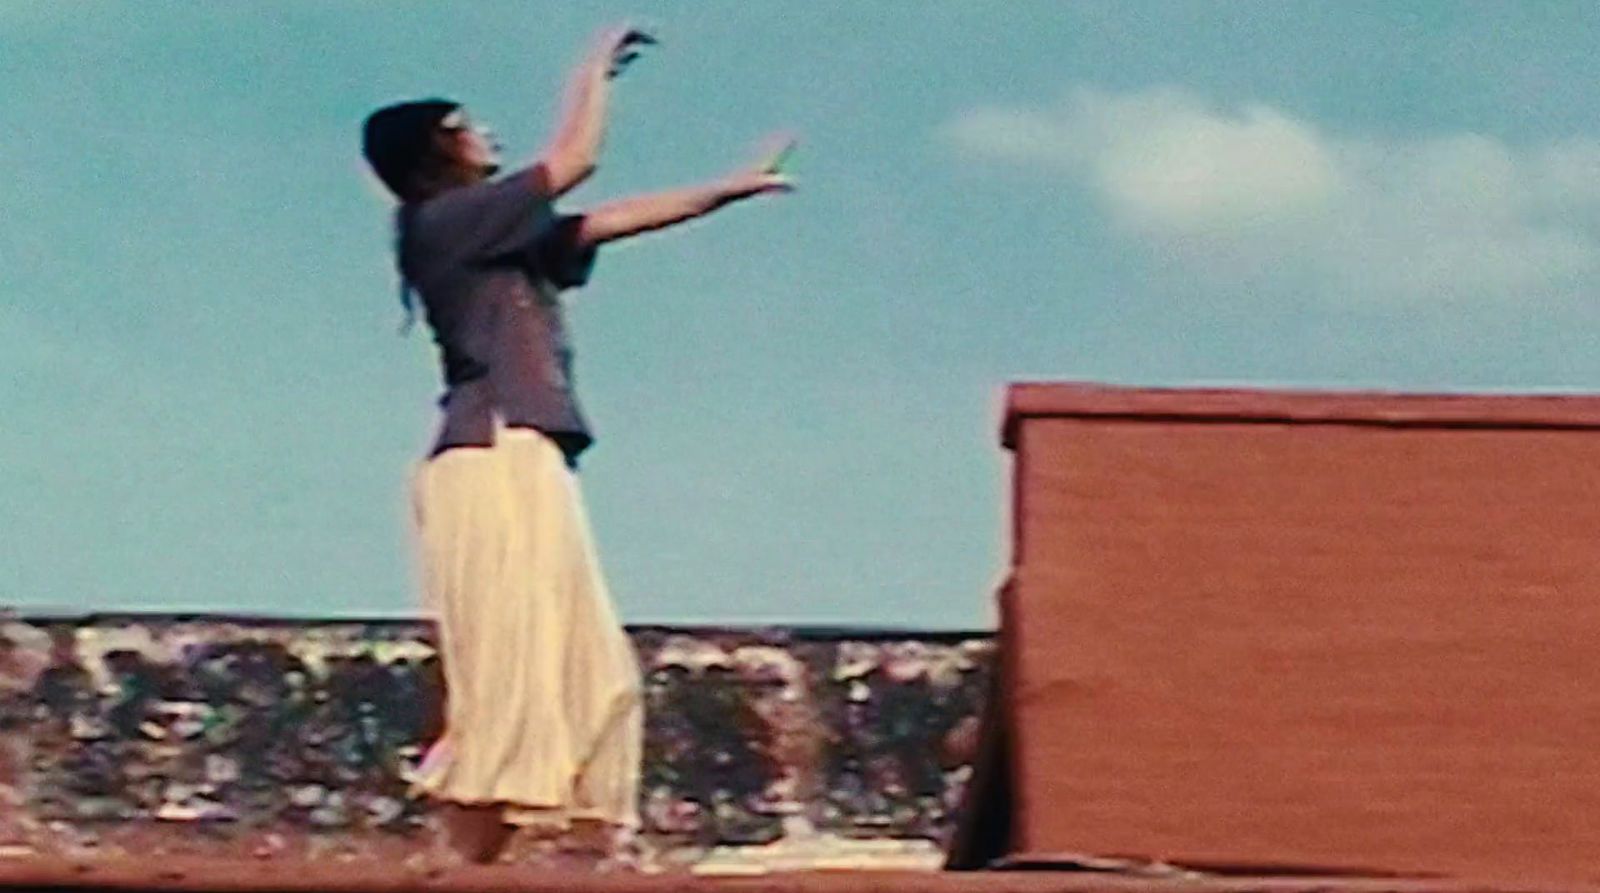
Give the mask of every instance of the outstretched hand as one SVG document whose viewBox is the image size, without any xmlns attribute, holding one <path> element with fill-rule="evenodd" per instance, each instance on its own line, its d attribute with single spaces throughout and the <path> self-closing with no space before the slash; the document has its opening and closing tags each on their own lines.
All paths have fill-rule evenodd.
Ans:
<svg viewBox="0 0 1600 893">
<path fill-rule="evenodd" d="M 763 150 L 754 163 L 740 167 L 730 174 L 706 184 L 623 199 L 598 206 L 582 214 L 578 237 L 579 245 L 598 245 L 650 231 L 657 230 L 709 214 L 729 204 L 760 195 L 792 191 L 794 185 L 782 168 L 784 161 L 795 145 L 794 137 L 780 134 L 765 141 Z"/>
<path fill-rule="evenodd" d="M 616 78 L 641 55 L 641 47 L 659 44 L 657 39 L 646 31 L 627 23 L 606 28 L 600 35 L 592 57 L 598 67 L 603 69 L 607 79 Z"/>
<path fill-rule="evenodd" d="M 791 192 L 795 187 L 793 180 L 782 167 L 797 146 L 797 140 L 792 134 L 778 133 L 763 140 L 762 147 L 755 163 L 737 170 L 726 179 L 730 187 L 742 197 L 770 193 Z"/>
<path fill-rule="evenodd" d="M 798 145 L 798 139 L 793 133 L 779 132 L 768 136 L 762 141 L 756 168 L 771 173 L 783 173 L 783 167 Z"/>
</svg>

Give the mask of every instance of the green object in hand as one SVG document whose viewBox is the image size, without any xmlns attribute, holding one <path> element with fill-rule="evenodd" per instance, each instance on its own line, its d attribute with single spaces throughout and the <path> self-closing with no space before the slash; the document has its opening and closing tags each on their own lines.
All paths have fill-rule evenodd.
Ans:
<svg viewBox="0 0 1600 893">
<path fill-rule="evenodd" d="M 786 172 L 786 168 L 797 147 L 797 143 L 791 141 L 771 159 L 767 167 L 768 172 L 781 173 Z"/>
</svg>

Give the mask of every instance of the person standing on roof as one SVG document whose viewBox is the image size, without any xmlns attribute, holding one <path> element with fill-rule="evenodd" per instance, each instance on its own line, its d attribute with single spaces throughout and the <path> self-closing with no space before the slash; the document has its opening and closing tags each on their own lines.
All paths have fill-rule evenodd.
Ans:
<svg viewBox="0 0 1600 893">
<path fill-rule="evenodd" d="M 446 389 L 436 439 L 412 478 L 412 504 L 425 604 L 436 619 L 446 687 L 445 731 L 419 765 L 413 787 L 443 803 L 449 843 L 462 858 L 479 864 L 497 859 L 515 826 L 584 824 L 617 833 L 637 827 L 642 728 L 641 674 L 600 570 L 576 475 L 578 458 L 594 439 L 574 392 L 572 351 L 563 317 L 565 293 L 586 283 L 601 245 L 700 217 L 734 202 L 793 188 L 777 167 L 781 152 L 702 185 L 621 199 L 575 213 L 558 212 L 555 201 L 592 175 L 599 159 L 611 80 L 655 40 L 643 31 L 625 26 L 606 30 L 570 76 L 559 125 L 536 161 L 503 174 L 497 141 L 454 100 L 427 99 L 384 106 L 365 119 L 362 151 L 397 201 L 397 255 L 407 312 L 419 305 L 439 347 Z"/>
</svg>

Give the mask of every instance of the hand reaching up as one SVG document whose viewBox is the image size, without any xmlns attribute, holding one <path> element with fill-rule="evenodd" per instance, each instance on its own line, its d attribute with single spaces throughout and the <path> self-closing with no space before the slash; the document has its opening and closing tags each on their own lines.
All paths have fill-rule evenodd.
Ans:
<svg viewBox="0 0 1600 893">
<path fill-rule="evenodd" d="M 658 45 L 656 38 L 644 30 L 627 23 L 605 28 L 599 37 L 591 57 L 598 70 L 603 70 L 606 78 L 611 79 L 618 76 L 641 55 L 641 47 Z"/>
</svg>

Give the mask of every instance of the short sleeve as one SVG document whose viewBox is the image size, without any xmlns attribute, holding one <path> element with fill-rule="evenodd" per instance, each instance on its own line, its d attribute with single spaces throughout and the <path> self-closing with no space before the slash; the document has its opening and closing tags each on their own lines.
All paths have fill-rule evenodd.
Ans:
<svg viewBox="0 0 1600 893">
<path fill-rule="evenodd" d="M 560 289 L 578 287 L 587 281 L 597 252 L 579 242 L 582 215 L 557 215 L 548 196 L 542 193 L 531 170 L 525 169 L 507 176 L 445 192 L 425 207 L 426 227 L 439 257 L 475 263 L 511 262 L 528 268 L 530 272 Z"/>
<path fill-rule="evenodd" d="M 432 240 L 445 243 L 443 254 L 480 261 L 509 258 L 534 251 L 554 221 L 550 199 L 540 192 L 529 170 L 524 169 L 503 177 L 451 190 L 428 202 L 423 211 Z"/>
<path fill-rule="evenodd" d="M 538 248 L 538 265 L 549 281 L 560 289 L 577 288 L 586 283 L 593 268 L 597 252 L 595 246 L 582 244 L 579 239 L 583 215 L 557 215 L 544 233 Z"/>
</svg>

